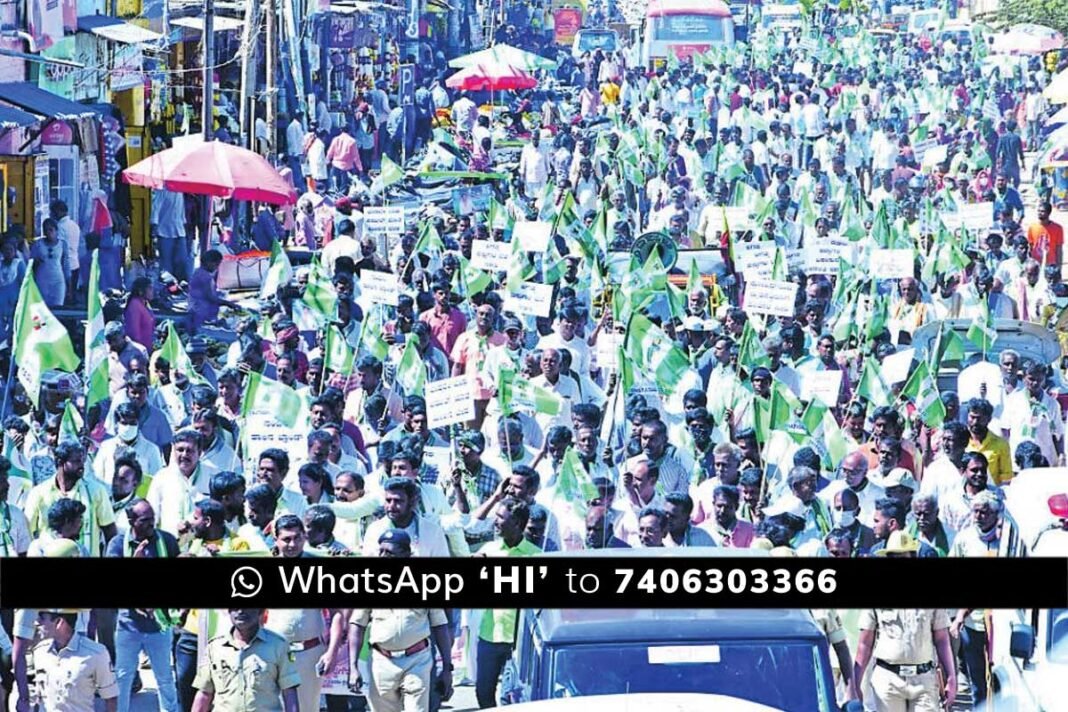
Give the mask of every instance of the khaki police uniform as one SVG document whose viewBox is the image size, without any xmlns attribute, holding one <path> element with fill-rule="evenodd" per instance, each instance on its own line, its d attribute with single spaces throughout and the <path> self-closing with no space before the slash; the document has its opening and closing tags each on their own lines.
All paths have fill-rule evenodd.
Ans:
<svg viewBox="0 0 1068 712">
<path fill-rule="evenodd" d="M 205 656 L 195 678 L 194 687 L 206 693 L 214 695 L 213 708 L 218 712 L 282 712 L 281 692 L 296 687 L 301 683 L 285 638 L 261 628 L 246 648 L 234 638 L 232 630 L 212 638 L 208 643 Z"/>
<path fill-rule="evenodd" d="M 874 692 L 875 709 L 879 712 L 938 712 L 940 705 L 940 694 L 937 678 L 937 653 L 934 643 L 934 631 L 949 629 L 950 623 L 947 612 L 943 609 L 875 609 L 862 611 L 858 627 L 863 631 L 875 631 L 871 685 Z"/>
<path fill-rule="evenodd" d="M 288 644 L 300 681 L 297 691 L 299 703 L 300 712 L 319 712 L 319 704 L 322 679 L 317 673 L 316 664 L 326 650 L 324 640 L 326 631 L 321 609 L 268 609 L 265 628 L 283 637 Z"/>
<path fill-rule="evenodd" d="M 429 708 L 434 656 L 431 628 L 448 624 L 444 609 L 354 609 L 349 622 L 366 628 L 371 650 L 371 673 L 369 701 L 374 712 L 426 712 Z"/>
<path fill-rule="evenodd" d="M 845 630 L 837 610 L 833 609 L 810 609 L 814 620 L 826 637 L 831 648 L 830 658 L 836 690 L 836 697 L 840 703 L 845 699 L 848 688 L 849 677 L 853 670 L 845 671 L 840 670 L 838 656 L 833 649 L 837 644 L 846 642 L 847 638 Z"/>
<path fill-rule="evenodd" d="M 36 696 L 43 712 L 94 712 L 94 698 L 98 695 L 104 700 L 118 698 L 119 692 L 107 648 L 77 632 L 64 648 L 57 650 L 53 639 L 44 640 L 33 648 Z"/>
</svg>

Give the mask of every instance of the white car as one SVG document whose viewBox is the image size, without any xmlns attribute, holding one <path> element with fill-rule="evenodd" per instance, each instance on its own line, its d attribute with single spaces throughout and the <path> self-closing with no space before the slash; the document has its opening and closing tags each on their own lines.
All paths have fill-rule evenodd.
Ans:
<svg viewBox="0 0 1068 712">
<path fill-rule="evenodd" d="M 617 51 L 620 45 L 618 36 L 614 30 L 605 28 L 597 29 L 582 28 L 577 32 L 572 45 L 572 56 L 577 59 L 600 48 L 605 55 Z"/>
<path fill-rule="evenodd" d="M 499 708 L 513 712 L 651 712 L 708 712 L 712 710 L 727 712 L 777 712 L 777 708 L 767 706 L 731 696 L 706 694 L 650 693 L 639 693 L 567 698 L 533 702 Z"/>
</svg>

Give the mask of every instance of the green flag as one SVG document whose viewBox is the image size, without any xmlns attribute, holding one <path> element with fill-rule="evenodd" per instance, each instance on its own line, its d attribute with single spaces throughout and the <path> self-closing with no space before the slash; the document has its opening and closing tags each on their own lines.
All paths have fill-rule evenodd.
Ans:
<svg viewBox="0 0 1068 712">
<path fill-rule="evenodd" d="M 328 320 L 332 320 L 336 314 L 337 292 L 325 271 L 316 259 L 312 264 L 308 279 L 302 299 L 303 303 L 308 307 L 318 312 Z"/>
<path fill-rule="evenodd" d="M 266 299 L 275 295 L 279 288 L 289 283 L 295 274 L 287 254 L 279 242 L 275 240 L 272 245 L 270 265 L 262 283 L 259 295 L 260 299 Z"/>
<path fill-rule="evenodd" d="M 205 379 L 196 371 L 175 329 L 173 321 L 169 321 L 167 325 L 167 335 L 159 351 L 159 358 L 165 359 L 170 365 L 173 372 L 182 372 L 192 383 L 204 383 Z"/>
<path fill-rule="evenodd" d="M 460 255 L 459 257 L 461 268 L 457 271 L 461 284 L 462 289 L 461 294 L 466 297 L 472 297 L 484 291 L 490 287 L 492 283 L 492 278 L 488 273 L 480 269 L 473 267 L 468 259 Z"/>
<path fill-rule="evenodd" d="M 551 509 L 558 512 L 555 505 L 559 504 L 563 509 L 558 511 L 571 511 L 578 519 L 584 519 L 587 507 L 586 503 L 593 499 L 597 496 L 597 490 L 574 448 L 569 447 L 566 451 L 562 460 L 553 492 Z"/>
<path fill-rule="evenodd" d="M 396 381 L 403 387 L 405 395 L 422 395 L 427 378 L 427 369 L 417 348 L 415 339 L 407 339 L 396 372 Z"/>
<path fill-rule="evenodd" d="M 270 413 L 282 424 L 291 428 L 297 424 L 303 409 L 303 400 L 296 390 L 280 382 L 263 376 L 257 372 L 250 372 L 242 402 L 241 415 L 246 416 L 253 410 Z"/>
<path fill-rule="evenodd" d="M 385 341 L 383 337 L 384 318 L 382 314 L 382 305 L 374 304 L 366 315 L 361 327 L 359 342 L 359 348 L 374 356 L 383 362 L 388 354 L 389 346 Z"/>
<path fill-rule="evenodd" d="M 24 278 L 15 310 L 13 341 L 15 345 L 14 354 L 19 379 L 34 405 L 38 406 L 41 381 L 44 372 L 54 369 L 72 373 L 76 371 L 80 361 L 74 350 L 70 337 L 66 329 L 54 315 L 45 303 L 34 280 L 31 261 Z"/>
<path fill-rule="evenodd" d="M 499 375 L 498 399 L 503 413 L 509 415 L 521 409 L 552 416 L 558 416 L 562 408 L 562 398 L 548 389 L 536 385 L 527 379 L 510 370 L 502 370 Z"/>
<path fill-rule="evenodd" d="M 691 261 L 687 284 L 687 297 L 693 292 L 703 288 L 703 284 L 699 268 L 697 263 L 697 259 L 693 258 Z"/>
<path fill-rule="evenodd" d="M 418 238 L 413 250 L 413 254 L 425 253 L 430 254 L 436 254 L 444 251 L 445 247 L 443 242 L 433 222 L 427 221 L 420 228 Z"/>
<path fill-rule="evenodd" d="M 99 250 L 93 250 L 90 272 L 87 299 L 87 320 L 84 346 L 85 350 L 86 408 L 110 398 L 109 381 L 108 347 L 104 335 L 104 323 L 99 285 Z"/>
<path fill-rule="evenodd" d="M 749 371 L 758 366 L 768 366 L 770 361 L 759 337 L 750 319 L 746 319 L 739 342 L 738 364 Z"/>
<path fill-rule="evenodd" d="M 931 427 L 937 428 L 941 426 L 945 418 L 946 412 L 933 376 L 926 362 L 921 360 L 918 365 L 911 373 L 901 391 L 902 395 L 913 401 L 924 423 Z"/>
<path fill-rule="evenodd" d="M 374 194 L 380 192 L 392 185 L 401 181 L 404 177 L 404 172 L 400 166 L 390 159 L 387 155 L 383 154 L 381 158 L 381 162 L 380 173 L 372 182 L 371 190 Z"/>
<path fill-rule="evenodd" d="M 332 324 L 327 328 L 323 351 L 324 355 L 324 368 L 343 375 L 351 374 L 354 363 L 354 351 L 349 345 L 337 326 Z"/>
<path fill-rule="evenodd" d="M 627 358 L 631 360 L 636 368 L 642 371 L 654 381 L 661 393 L 668 395 L 673 393 L 678 389 L 690 367 L 690 363 L 686 354 L 671 341 L 663 331 L 642 314 L 632 314 L 627 330 L 624 348 Z"/>
<path fill-rule="evenodd" d="M 59 442 L 70 441 L 81 443 L 81 433 L 84 426 L 84 421 L 81 415 L 75 407 L 71 400 L 67 400 L 60 423 Z"/>
<path fill-rule="evenodd" d="M 770 439 L 771 432 L 784 428 L 790 421 L 792 412 L 789 404 L 779 389 L 772 389 L 770 398 L 766 399 L 760 396 L 754 395 L 755 434 L 758 442 L 765 443 Z"/>
<path fill-rule="evenodd" d="M 865 357 L 862 373 L 856 388 L 857 395 L 862 396 L 877 407 L 890 404 L 890 390 L 883 380 L 880 371 L 880 364 L 872 356 Z"/>
<path fill-rule="evenodd" d="M 988 301 L 984 298 L 980 304 L 980 311 L 976 315 L 966 333 L 966 337 L 982 351 L 985 356 L 997 339 L 997 333 L 989 307 Z"/>
<path fill-rule="evenodd" d="M 944 362 L 958 362 L 964 359 L 966 353 L 964 340 L 952 329 L 946 332 L 941 325 L 935 341 L 935 346 L 931 352 L 931 365 L 936 373 Z"/>
</svg>

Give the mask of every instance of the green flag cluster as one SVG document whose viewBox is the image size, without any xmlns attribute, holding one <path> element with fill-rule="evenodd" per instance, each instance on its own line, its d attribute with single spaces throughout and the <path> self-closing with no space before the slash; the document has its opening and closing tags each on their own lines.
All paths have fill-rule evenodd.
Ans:
<svg viewBox="0 0 1068 712">
<path fill-rule="evenodd" d="M 39 405 L 39 394 L 43 375 L 46 371 L 55 370 L 73 373 L 77 370 L 80 360 L 75 352 L 68 332 L 47 306 L 35 282 L 31 262 L 21 286 L 15 312 L 14 329 L 14 355 L 17 368 L 17 376 L 35 407 Z"/>
</svg>

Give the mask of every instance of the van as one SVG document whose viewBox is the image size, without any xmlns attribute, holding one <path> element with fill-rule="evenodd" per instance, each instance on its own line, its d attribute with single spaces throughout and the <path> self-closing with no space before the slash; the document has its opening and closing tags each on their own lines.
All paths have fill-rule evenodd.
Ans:
<svg viewBox="0 0 1068 712">
<path fill-rule="evenodd" d="M 827 640 L 807 610 L 656 610 L 527 610 L 520 611 L 515 651 L 502 679 L 502 696 L 507 703 L 605 695 L 645 693 L 679 693 L 720 695 L 783 710 L 837 711 Z"/>
<path fill-rule="evenodd" d="M 993 611 L 993 649 L 991 655 L 993 706 L 998 712 L 1068 712 L 1068 698 L 1065 694 L 1065 681 L 1068 677 L 1068 609 L 1016 609 Z"/>
<path fill-rule="evenodd" d="M 576 698 L 551 700 L 521 704 L 513 708 L 517 712 L 626 712 L 634 710 L 654 710 L 658 712 L 708 712 L 712 710 L 728 712 L 779 712 L 774 708 L 749 702 L 738 698 L 718 695 L 690 694 L 633 694 L 631 695 L 607 695 L 594 698 Z"/>
</svg>

